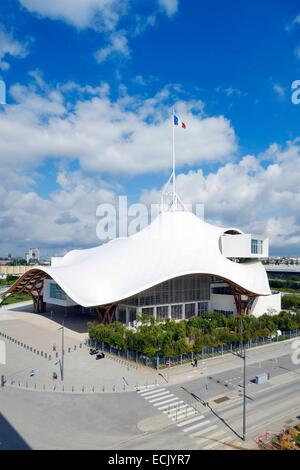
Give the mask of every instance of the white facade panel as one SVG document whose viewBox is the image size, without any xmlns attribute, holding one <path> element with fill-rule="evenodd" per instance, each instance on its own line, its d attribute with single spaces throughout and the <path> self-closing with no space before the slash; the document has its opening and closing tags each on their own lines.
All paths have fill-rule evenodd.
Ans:
<svg viewBox="0 0 300 470">
<path fill-rule="evenodd" d="M 65 295 L 66 299 L 61 299 L 55 298 L 51 296 L 51 285 L 56 285 L 56 282 L 50 279 L 46 279 L 44 280 L 43 291 L 43 298 L 44 302 L 48 303 L 65 307 L 70 307 L 76 305 L 76 304 L 66 293 Z"/>
<path fill-rule="evenodd" d="M 257 298 L 254 302 L 251 310 L 251 314 L 256 317 L 258 317 L 264 314 L 273 315 L 280 313 L 281 309 L 281 293 L 280 292 L 267 296 L 261 296 Z"/>
</svg>

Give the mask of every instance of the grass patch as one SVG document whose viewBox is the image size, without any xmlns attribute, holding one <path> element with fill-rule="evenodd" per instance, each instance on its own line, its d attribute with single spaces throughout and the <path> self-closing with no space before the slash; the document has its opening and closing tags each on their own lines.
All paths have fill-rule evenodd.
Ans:
<svg viewBox="0 0 300 470">
<path fill-rule="evenodd" d="M 15 293 L 10 296 L 6 298 L 2 304 L 3 305 L 7 305 L 25 301 L 32 300 L 32 297 L 29 295 L 24 294 L 20 293 Z"/>
</svg>

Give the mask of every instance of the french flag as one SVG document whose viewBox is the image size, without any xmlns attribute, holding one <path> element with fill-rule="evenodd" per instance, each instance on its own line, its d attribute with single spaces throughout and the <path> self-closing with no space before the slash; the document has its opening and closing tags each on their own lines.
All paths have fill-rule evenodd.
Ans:
<svg viewBox="0 0 300 470">
<path fill-rule="evenodd" d="M 186 124 L 184 122 L 180 121 L 178 117 L 175 114 L 174 116 L 174 125 L 178 126 L 184 129 L 186 129 Z"/>
</svg>

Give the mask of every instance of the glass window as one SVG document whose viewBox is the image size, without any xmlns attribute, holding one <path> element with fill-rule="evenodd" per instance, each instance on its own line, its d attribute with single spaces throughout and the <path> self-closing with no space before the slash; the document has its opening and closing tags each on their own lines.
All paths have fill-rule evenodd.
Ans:
<svg viewBox="0 0 300 470">
<path fill-rule="evenodd" d="M 158 307 L 157 308 L 157 319 L 167 319 L 168 317 L 169 310 L 169 306 L 160 306 Z"/>
<path fill-rule="evenodd" d="M 54 299 L 65 300 L 66 300 L 66 295 L 65 293 L 58 284 L 54 283 L 51 283 L 50 286 L 50 297 Z"/>
<path fill-rule="evenodd" d="M 149 315 L 153 316 L 154 314 L 154 308 L 152 307 L 147 307 L 142 309 L 142 314 L 147 315 Z"/>
<path fill-rule="evenodd" d="M 192 304 L 186 304 L 185 307 L 185 318 L 190 318 L 196 316 L 196 304 L 194 303 L 190 303 Z"/>
<path fill-rule="evenodd" d="M 254 254 L 262 254 L 263 252 L 263 242 L 262 240 L 258 240 L 252 239 L 251 242 L 251 253 Z"/>
<path fill-rule="evenodd" d="M 208 302 L 199 302 L 198 305 L 198 316 L 200 316 L 207 312 L 208 310 Z"/>
<path fill-rule="evenodd" d="M 120 308 L 118 312 L 118 321 L 123 322 L 121 323 L 126 323 L 126 309 L 124 308 Z"/>
<path fill-rule="evenodd" d="M 182 304 L 180 305 L 172 305 L 171 308 L 171 318 L 174 319 L 182 319 L 183 315 L 183 306 Z"/>
<path fill-rule="evenodd" d="M 132 309 L 132 307 L 129 311 L 129 320 L 131 323 L 135 321 L 136 319 L 137 314 L 136 313 L 136 309 Z"/>
</svg>

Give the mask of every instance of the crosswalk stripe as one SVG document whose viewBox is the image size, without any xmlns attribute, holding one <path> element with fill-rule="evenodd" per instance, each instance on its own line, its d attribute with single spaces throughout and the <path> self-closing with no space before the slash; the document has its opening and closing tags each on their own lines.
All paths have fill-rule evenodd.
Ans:
<svg viewBox="0 0 300 470">
<path fill-rule="evenodd" d="M 136 392 L 141 394 L 147 390 L 152 389 L 157 386 L 155 385 L 150 385 L 146 386 L 142 386 L 138 388 L 140 389 Z"/>
<path fill-rule="evenodd" d="M 177 398 L 179 397 L 173 397 L 175 398 L 170 398 L 166 400 L 156 403 L 153 404 L 153 406 L 158 406 L 166 404 L 172 402 L 179 399 Z"/>
<path fill-rule="evenodd" d="M 205 420 L 205 421 L 200 422 L 188 427 L 188 428 L 183 429 L 183 432 L 189 432 L 193 430 L 208 424 L 209 423 L 211 422 L 209 420 Z"/>
<path fill-rule="evenodd" d="M 145 391 L 141 392 L 140 393 L 141 396 L 146 396 L 158 393 L 167 389 L 164 388 L 160 388 L 158 389 L 146 392 Z"/>
<path fill-rule="evenodd" d="M 169 397 L 174 397 L 174 394 L 168 394 L 166 395 L 161 396 L 158 398 L 156 398 L 149 400 L 149 403 L 153 403 L 163 400 L 161 399 L 171 398 Z"/>
<path fill-rule="evenodd" d="M 160 407 L 159 406 L 158 410 L 164 410 L 168 408 L 169 408 L 170 405 L 165 405 Z M 177 404 L 184 403 L 184 401 L 182 400 L 179 401 L 172 404 L 173 405 L 175 406 Z M 153 405 L 156 406 L 158 405 Z"/>
<path fill-rule="evenodd" d="M 177 406 L 173 406 L 171 410 L 165 410 L 164 413 L 168 413 L 170 416 L 175 415 L 180 413 L 183 414 L 181 413 L 186 413 L 186 408 L 184 408 Z"/>
<path fill-rule="evenodd" d="M 165 390 L 167 391 L 163 391 L 158 393 L 152 394 L 148 396 L 144 396 L 143 398 L 147 400 L 149 400 L 163 395 L 168 394 L 171 392 L 169 391 Z"/>
<path fill-rule="evenodd" d="M 202 415 L 200 416 L 198 416 L 183 422 L 177 424 L 178 427 L 181 427 L 186 425 L 191 424 L 194 422 L 204 419 L 204 416 Z"/>
<path fill-rule="evenodd" d="M 214 425 L 210 427 L 202 430 L 202 431 L 197 432 L 191 435 L 191 437 L 199 437 L 203 434 L 207 432 L 209 432 L 217 428 L 217 425 Z"/>
<path fill-rule="evenodd" d="M 179 411 L 178 409 L 176 413 L 176 411 L 171 413 L 169 413 L 169 416 L 173 418 L 176 417 L 177 417 L 177 420 L 185 417 L 189 417 L 193 415 L 194 411 L 194 410 L 189 411 L 183 410 Z"/>
</svg>

